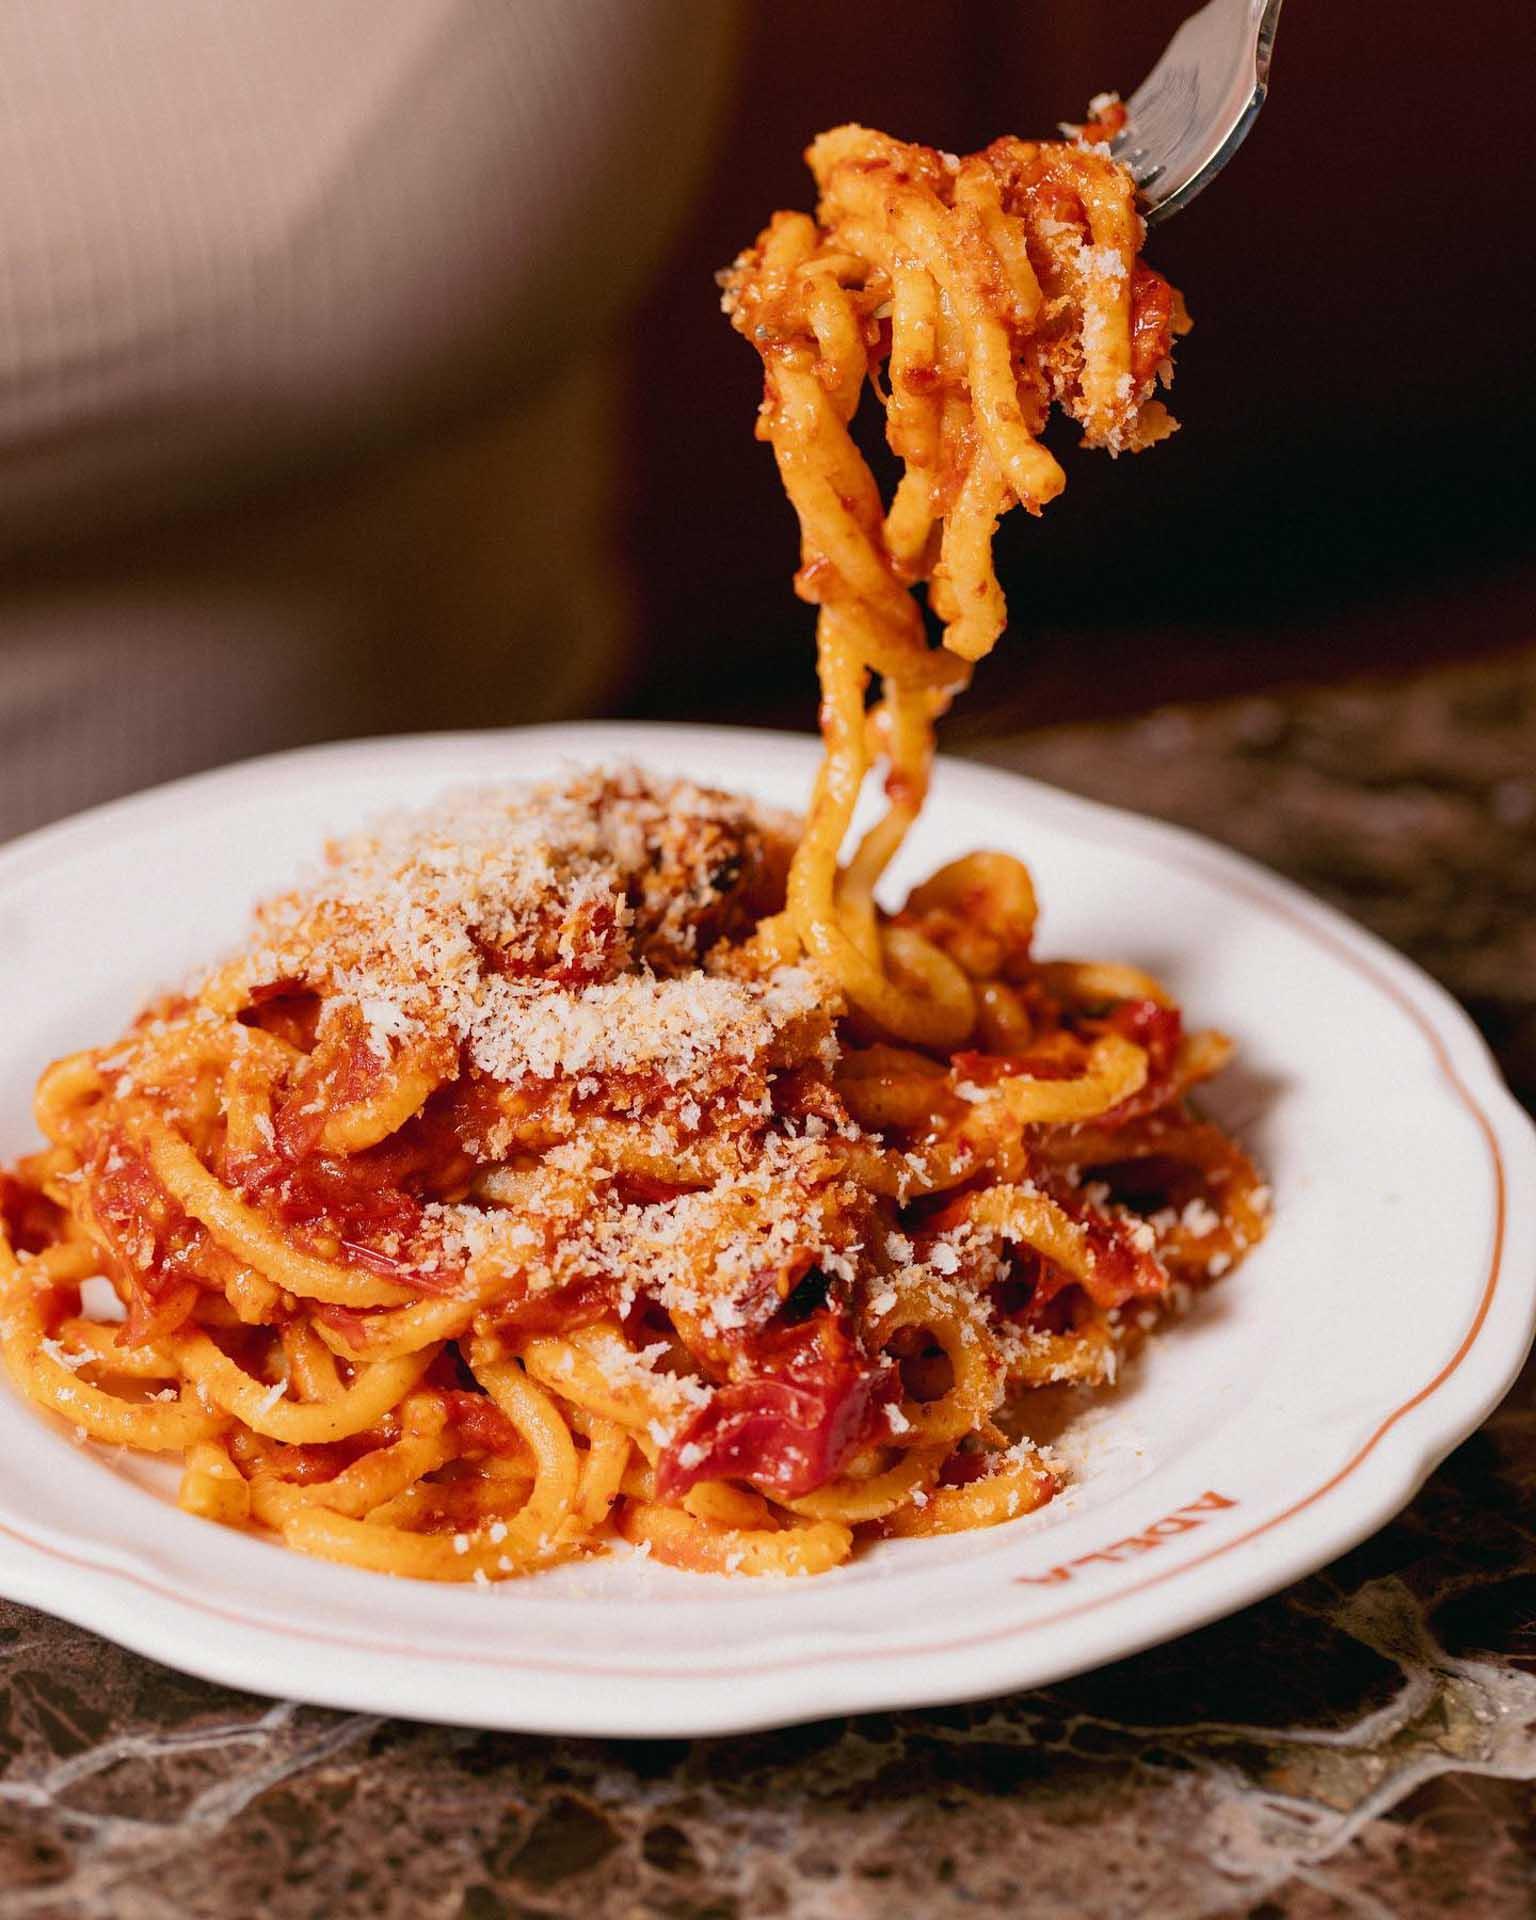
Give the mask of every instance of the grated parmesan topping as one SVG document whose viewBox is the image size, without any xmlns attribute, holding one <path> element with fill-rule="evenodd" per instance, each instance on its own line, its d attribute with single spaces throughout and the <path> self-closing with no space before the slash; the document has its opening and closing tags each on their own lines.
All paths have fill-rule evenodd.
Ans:
<svg viewBox="0 0 1536 1920">
<path fill-rule="evenodd" d="M 53 1338 L 46 1337 L 38 1342 L 40 1350 L 61 1367 L 73 1372 L 86 1365 L 95 1357 L 89 1349 L 79 1350 L 69 1350 Z"/>
<path fill-rule="evenodd" d="M 526 1174 L 517 1206 L 484 1208 L 471 1203 L 437 1203 L 425 1209 L 423 1225 L 445 1266 L 463 1266 L 474 1290 L 501 1291 L 507 1279 L 520 1280 L 519 1295 L 534 1295 L 599 1278 L 616 1293 L 645 1294 L 659 1301 L 675 1319 L 692 1324 L 703 1341 L 720 1340 L 763 1323 L 781 1302 L 769 1283 L 773 1275 L 810 1264 L 829 1274 L 858 1275 L 854 1262 L 874 1230 L 876 1201 L 845 1176 L 835 1152 L 822 1142 L 769 1133 L 759 1137 L 709 1185 L 660 1202 L 628 1201 L 600 1164 L 601 1145 L 572 1140 Z M 629 1352 L 615 1341 L 611 1368 L 627 1373 Z"/>
<path fill-rule="evenodd" d="M 577 775 L 563 784 L 523 785 L 466 793 L 425 813 L 398 815 L 330 847 L 325 867 L 310 883 L 278 898 L 258 912 L 258 946 L 243 965 L 252 987 L 299 983 L 325 992 L 322 1026 L 352 1020 L 381 1061 L 446 1043 L 463 1050 L 466 1062 L 504 1084 L 618 1074 L 658 1076 L 675 1087 L 732 1063 L 762 1059 L 787 1027 L 823 1017 L 824 989 L 803 967 L 778 967 L 762 977 L 719 978 L 700 968 L 712 943 L 750 932 L 764 886 L 786 859 L 794 823 L 741 800 L 684 782 L 661 788 L 623 769 Z"/>
<path fill-rule="evenodd" d="M 474 1064 L 504 1084 L 574 1075 L 657 1072 L 673 1086 L 715 1073 L 722 1061 L 753 1060 L 765 1054 L 784 1027 L 820 1011 L 822 994 L 815 978 L 804 968 L 782 966 L 762 981 L 739 981 L 694 973 L 671 980 L 635 973 L 572 993 L 534 984 L 495 979 L 485 982 L 462 1039 Z"/>
</svg>

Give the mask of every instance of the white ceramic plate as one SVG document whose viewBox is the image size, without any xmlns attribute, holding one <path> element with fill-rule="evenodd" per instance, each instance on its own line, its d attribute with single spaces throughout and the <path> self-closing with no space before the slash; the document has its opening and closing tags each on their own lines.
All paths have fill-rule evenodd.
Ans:
<svg viewBox="0 0 1536 1920">
<path fill-rule="evenodd" d="M 1043 1512 L 983 1534 L 888 1543 L 814 1582 L 772 1583 L 690 1576 L 624 1556 L 482 1590 L 409 1583 L 318 1563 L 178 1513 L 163 1469 L 74 1440 L 0 1387 L 0 1589 L 177 1667 L 230 1684 L 339 1706 L 519 1730 L 662 1736 L 734 1731 L 839 1712 L 956 1700 L 1047 1682 L 1184 1632 L 1311 1571 L 1386 1521 L 1507 1389 L 1529 1345 L 1536 1299 L 1536 1140 L 1466 1018 L 1427 978 L 1337 915 L 1241 859 L 1177 832 L 1003 774 L 946 763 L 896 886 L 965 848 L 998 845 L 1030 861 L 1043 899 L 1043 952 L 1132 959 L 1168 979 L 1194 1018 L 1234 1033 L 1241 1055 L 1207 1103 L 1242 1134 L 1274 1182 L 1277 1224 L 1253 1258 L 1159 1341 L 1068 1442 L 1076 1483 Z M 811 741 L 749 732 L 594 726 L 367 742 L 270 758 L 161 789 L 34 835 L 0 857 L 0 1156 L 31 1144 L 30 1088 L 51 1056 L 116 1035 L 142 998 L 235 941 L 254 898 L 287 880 L 331 832 L 458 784 L 551 771 L 568 762 L 629 759 L 799 805 L 817 758 Z"/>
</svg>

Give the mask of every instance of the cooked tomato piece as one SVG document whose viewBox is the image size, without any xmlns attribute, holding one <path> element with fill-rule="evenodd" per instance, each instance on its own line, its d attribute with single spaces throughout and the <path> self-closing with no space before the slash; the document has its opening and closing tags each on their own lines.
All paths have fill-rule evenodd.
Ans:
<svg viewBox="0 0 1536 1920">
<path fill-rule="evenodd" d="M 744 1479 L 768 1493 L 793 1498 L 808 1493 L 836 1475 L 858 1447 L 876 1407 L 896 1390 L 890 1366 L 874 1363 L 857 1349 L 845 1318 L 825 1308 L 792 1325 L 771 1329 L 753 1342 L 750 1373 L 717 1389 L 711 1401 L 691 1418 L 658 1463 L 657 1490 L 663 1500 L 679 1500 L 699 1481 L 722 1478 Z"/>
</svg>

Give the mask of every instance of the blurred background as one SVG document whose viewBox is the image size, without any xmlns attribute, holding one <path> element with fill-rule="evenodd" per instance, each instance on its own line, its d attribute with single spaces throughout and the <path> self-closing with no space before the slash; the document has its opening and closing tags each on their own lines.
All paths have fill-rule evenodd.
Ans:
<svg viewBox="0 0 1536 1920">
<path fill-rule="evenodd" d="M 215 9 L 198 0 L 0 0 L 0 833 L 178 773 L 314 738 L 602 713 L 810 726 L 814 710 L 809 611 L 789 591 L 797 538 L 767 450 L 751 439 L 759 367 L 719 313 L 713 276 L 779 206 L 810 204 L 801 151 L 816 130 L 849 118 L 960 151 L 1006 131 L 1047 132 L 1103 88 L 1132 89 L 1186 9 L 1178 0 L 307 0 Z M 952 745 L 1188 700 L 1486 653 L 1529 639 L 1536 588 L 1525 472 L 1533 415 L 1526 224 L 1536 170 L 1510 77 L 1527 10 L 1515 0 L 1337 6 L 1289 0 L 1265 115 L 1231 172 L 1149 246 L 1196 315 L 1172 399 L 1185 430 L 1136 462 L 1065 454 L 1069 489 L 1043 521 L 1007 520 L 999 551 L 1014 627 L 949 725 Z"/>
</svg>

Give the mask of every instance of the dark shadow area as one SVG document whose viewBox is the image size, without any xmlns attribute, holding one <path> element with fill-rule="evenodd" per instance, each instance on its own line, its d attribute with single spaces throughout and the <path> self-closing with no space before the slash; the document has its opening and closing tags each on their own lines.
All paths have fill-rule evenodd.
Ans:
<svg viewBox="0 0 1536 1920">
<path fill-rule="evenodd" d="M 1151 238 L 1148 255 L 1185 290 L 1197 325 L 1182 349 L 1173 399 L 1182 434 L 1135 461 L 1078 456 L 1058 431 L 1069 487 L 1040 523 L 1005 520 L 998 555 L 1014 624 L 952 728 L 977 734 L 1387 666 L 1425 663 L 1524 640 L 1536 605 L 1525 524 L 1525 450 L 1536 422 L 1518 248 L 1508 245 L 1501 208 L 1528 198 L 1536 163 L 1525 150 L 1501 151 L 1499 194 L 1470 191 L 1459 167 L 1408 165 L 1407 155 L 1445 126 L 1447 101 L 1463 112 L 1498 96 L 1520 11 L 1502 0 L 1454 35 L 1428 4 L 1395 9 L 1389 35 L 1374 10 L 1291 8 L 1283 20 L 1270 103 L 1228 176 Z M 708 276 L 754 236 L 771 207 L 809 204 L 800 148 L 818 128 L 851 118 L 960 150 L 1005 131 L 1047 132 L 1101 86 L 1134 86 L 1185 9 L 1173 0 L 1133 8 L 1094 0 L 1070 8 L 787 2 L 756 9 L 714 175 L 636 328 L 631 545 L 644 603 L 643 642 L 625 702 L 632 713 L 810 724 L 810 612 L 789 595 L 796 535 L 767 450 L 748 438 L 759 378 L 754 358 L 717 313 Z"/>
</svg>

